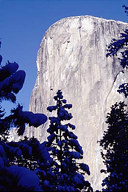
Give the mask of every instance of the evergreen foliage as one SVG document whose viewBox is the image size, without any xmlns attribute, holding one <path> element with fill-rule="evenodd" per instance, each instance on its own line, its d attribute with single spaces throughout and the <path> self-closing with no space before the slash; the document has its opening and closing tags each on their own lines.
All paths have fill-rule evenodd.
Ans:
<svg viewBox="0 0 128 192">
<path fill-rule="evenodd" d="M 11 110 L 11 114 L 9 116 L 5 116 L 5 111 L 1 105 L 3 100 L 8 100 L 16 104 L 16 94 L 21 90 L 24 83 L 25 77 L 25 72 L 21 70 L 18 70 L 19 66 L 16 62 L 12 63 L 9 62 L 4 66 L 1 65 L 2 60 L 2 56 L 0 54 L 0 191 L 42 191 L 42 188 L 40 184 L 40 180 L 38 174 L 35 172 L 42 162 L 44 163 L 47 161 L 46 159 L 50 158 L 47 150 L 45 146 L 35 139 L 30 139 L 29 141 L 26 137 L 23 141 L 15 142 L 14 141 L 10 142 L 8 140 L 8 136 L 10 128 L 16 126 L 19 135 L 23 135 L 26 123 L 27 123 L 36 127 L 46 122 L 47 118 L 44 114 L 35 114 L 31 112 L 27 111 L 23 111 L 23 107 L 19 104 L 15 108 Z M 1 41 L 0 44 L 1 46 Z"/>
<path fill-rule="evenodd" d="M 79 191 L 84 188 L 86 192 L 87 191 L 92 191 L 92 189 L 89 182 L 85 181 L 84 177 L 85 173 L 89 175 L 90 175 L 90 173 L 88 165 L 79 162 L 79 160 L 83 158 L 83 151 L 77 139 L 77 137 L 73 132 L 72 130 L 74 130 L 75 126 L 69 123 L 68 124 L 68 120 L 72 119 L 72 114 L 68 112 L 68 109 L 72 108 L 72 104 L 67 104 L 67 102 L 63 97 L 61 90 L 58 90 L 57 95 L 53 98 L 56 102 L 56 106 L 50 106 L 47 108 L 49 112 L 56 111 L 56 117 L 53 117 L 55 116 L 49 118 L 50 122 L 50 125 L 47 131 L 50 134 L 47 139 L 48 139 L 46 145 L 48 148 L 50 155 L 53 159 L 51 166 L 53 174 L 53 179 L 54 181 L 52 191 Z"/>
<path fill-rule="evenodd" d="M 37 127 L 47 121 L 47 117 L 43 114 L 34 114 L 31 112 L 27 111 L 23 111 L 23 105 L 22 107 L 19 103 L 17 106 L 17 107 L 11 110 L 11 115 L 4 117 L 5 114 L 3 109 L 2 108 L 1 104 L 3 100 L 8 100 L 14 103 L 16 103 L 16 94 L 22 89 L 25 79 L 26 74 L 25 73 L 23 70 L 18 70 L 19 67 L 17 63 L 16 62 L 12 63 L 11 63 L 8 61 L 6 65 L 2 66 L 1 64 L 2 60 L 2 56 L 1 55 L 0 66 L 0 133 L 1 137 L 5 137 L 5 134 L 8 134 L 10 127 L 14 126 L 18 128 L 17 130 L 19 135 L 23 135 L 25 129 L 25 125 L 27 122 L 30 126 L 34 125 L 33 126 Z"/>
<path fill-rule="evenodd" d="M 127 106 L 124 102 L 120 102 L 118 103 L 114 103 L 116 104 L 111 107 L 111 112 L 107 114 L 107 119 L 106 123 L 108 124 L 108 128 L 104 133 L 103 137 L 100 141 L 100 146 L 104 147 L 101 153 L 102 157 L 103 157 L 104 163 L 106 166 L 106 170 L 100 170 L 108 175 L 107 176 L 103 181 L 102 185 L 103 187 L 102 191 L 116 191 L 114 192 L 121 191 L 128 191 L 128 137 L 128 111 Z M 127 29 L 122 33 L 121 34 L 119 39 L 113 39 L 109 46 L 107 52 L 108 50 L 107 56 L 117 56 L 119 60 L 122 67 L 122 71 L 124 74 L 124 71 L 128 69 L 128 29 Z M 119 93 L 123 93 L 126 98 L 128 97 L 128 82 L 125 82 L 125 83 L 119 86 L 119 90 L 118 91 Z M 125 12 L 128 13 L 128 7 L 124 6 L 125 8 Z"/>
<path fill-rule="evenodd" d="M 113 39 L 111 43 L 109 45 L 107 51 L 107 56 L 106 54 L 107 58 L 109 56 L 117 56 L 120 62 L 120 64 L 122 67 L 123 68 L 122 71 L 123 72 L 128 69 L 128 29 L 126 29 L 122 34 L 121 32 L 119 39 Z M 119 93 L 123 93 L 125 96 L 126 98 L 128 95 L 128 82 L 126 82 L 119 86 L 119 90 L 118 91 Z M 128 7 L 126 6 L 122 6 L 125 8 L 125 12 L 128 13 Z"/>
<path fill-rule="evenodd" d="M 106 186 L 103 190 L 104 191 L 127 191 L 128 187 L 128 137 L 128 115 L 127 108 L 123 101 L 119 103 L 117 103 L 111 107 L 111 111 L 107 116 L 107 120 L 108 128 L 104 133 L 102 140 L 100 141 L 100 145 L 103 147 L 104 151 L 102 151 L 102 157 L 104 160 L 104 165 L 105 163 L 107 169 L 106 170 L 102 170 L 100 171 L 109 175 L 103 180 L 103 187 Z"/>
</svg>

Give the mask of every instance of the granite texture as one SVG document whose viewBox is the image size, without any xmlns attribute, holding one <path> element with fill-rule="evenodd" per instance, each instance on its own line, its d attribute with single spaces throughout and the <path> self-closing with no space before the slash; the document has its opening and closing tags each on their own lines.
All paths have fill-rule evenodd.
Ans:
<svg viewBox="0 0 128 192">
<path fill-rule="evenodd" d="M 100 153 L 100 148 L 97 142 L 102 136 L 103 132 L 106 128 L 105 120 L 107 112 L 111 111 L 109 107 L 117 101 L 124 100 L 124 97 L 116 92 L 119 85 L 120 84 L 127 80 L 128 72 L 123 73 L 118 61 L 115 57 L 110 58 L 106 58 L 106 45 L 110 43 L 112 38 L 117 38 L 124 29 L 128 27 L 127 24 L 119 21 L 107 20 L 90 16 L 79 16 L 75 17 L 65 18 L 57 22 L 50 27 L 45 34 L 40 46 L 37 57 L 37 66 L 38 74 L 34 89 L 33 89 L 30 102 L 30 111 L 35 112 L 41 112 L 49 116 L 53 115 L 46 110 L 47 106 L 54 104 L 53 96 L 55 95 L 58 89 L 62 90 L 65 99 L 73 105 L 72 111 L 73 118 L 72 122 L 77 126 L 75 132 L 78 137 L 79 142 L 82 146 L 84 151 L 84 162 L 88 164 L 90 168 L 91 174 L 88 179 L 89 179 L 95 189 L 101 189 L 101 181 L 104 176 L 100 173 L 100 169 L 103 168 L 103 165 Z M 47 136 L 46 130 L 49 123 L 48 121 L 44 126 L 37 129 L 32 128 L 26 129 L 26 135 L 30 137 L 35 136 L 41 141 L 45 140 Z"/>
</svg>

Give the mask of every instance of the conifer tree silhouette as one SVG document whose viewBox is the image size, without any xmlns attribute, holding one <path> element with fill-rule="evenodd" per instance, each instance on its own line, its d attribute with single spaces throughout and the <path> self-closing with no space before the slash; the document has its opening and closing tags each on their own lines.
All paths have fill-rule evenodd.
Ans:
<svg viewBox="0 0 128 192">
<path fill-rule="evenodd" d="M 60 90 L 59 89 L 54 99 L 56 101 L 56 105 L 54 106 L 50 106 L 46 109 L 51 112 L 56 110 L 56 117 L 50 117 L 50 125 L 47 131 L 50 134 L 47 139 L 48 139 L 47 146 L 49 149 L 50 156 L 53 158 L 52 169 L 56 177 L 56 181 L 54 190 L 57 191 L 79 191 L 84 188 L 86 192 L 87 191 L 92 191 L 92 189 L 90 183 L 84 179 L 84 175 L 86 172 L 89 176 L 91 174 L 90 173 L 88 165 L 78 162 L 80 161 L 78 160 L 83 158 L 83 151 L 77 139 L 77 136 L 71 131 L 75 129 L 75 126 L 72 124 L 67 122 L 72 118 L 72 114 L 68 112 L 68 109 L 72 108 L 72 104 L 67 104 L 67 100 L 63 99 L 62 91 Z"/>
</svg>

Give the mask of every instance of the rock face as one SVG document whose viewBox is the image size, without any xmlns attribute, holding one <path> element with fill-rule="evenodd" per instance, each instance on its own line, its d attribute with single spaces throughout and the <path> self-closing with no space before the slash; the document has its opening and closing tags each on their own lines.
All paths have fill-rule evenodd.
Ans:
<svg viewBox="0 0 128 192">
<path fill-rule="evenodd" d="M 42 112 L 47 115 L 52 115 L 46 111 L 47 106 L 54 104 L 53 97 L 56 93 L 58 89 L 62 90 L 65 99 L 74 106 L 71 111 L 73 118 L 72 122 L 76 125 L 76 130 L 75 132 L 78 137 L 79 142 L 82 146 L 84 151 L 84 162 L 88 164 L 90 168 L 91 174 L 88 179 L 89 179 L 95 189 L 101 189 L 101 182 L 103 175 L 99 173 L 103 166 L 99 146 L 97 142 L 102 136 L 103 132 L 106 128 L 105 120 L 107 112 L 109 112 L 111 105 L 120 100 L 124 100 L 123 96 L 115 92 L 117 91 L 118 86 L 126 80 L 128 73 L 121 73 L 121 68 L 116 58 L 106 58 L 106 45 L 110 43 L 112 39 L 118 37 L 121 32 L 128 27 L 126 23 L 103 19 L 90 16 L 79 16 L 77 17 L 71 17 L 60 20 L 51 26 L 46 33 L 41 43 L 37 58 L 37 64 L 38 74 L 35 86 L 32 93 L 30 104 L 30 110 L 34 112 Z M 26 130 L 26 134 L 30 137 L 34 135 L 41 141 L 45 140 L 47 136 L 46 130 L 49 123 L 48 121 L 44 126 L 37 129 L 30 128 Z"/>
</svg>

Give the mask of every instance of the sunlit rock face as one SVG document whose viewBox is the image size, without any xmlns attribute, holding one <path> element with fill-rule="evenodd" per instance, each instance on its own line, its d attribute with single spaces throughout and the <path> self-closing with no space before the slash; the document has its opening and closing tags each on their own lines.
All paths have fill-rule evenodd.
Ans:
<svg viewBox="0 0 128 192">
<path fill-rule="evenodd" d="M 77 126 L 75 132 L 78 137 L 79 142 L 82 146 L 84 151 L 84 162 L 88 164 L 90 168 L 91 174 L 88 179 L 89 179 L 95 189 L 100 189 L 102 177 L 105 177 L 99 172 L 103 167 L 99 145 L 97 142 L 102 136 L 103 132 L 106 128 L 105 120 L 107 112 L 109 112 L 111 105 L 120 100 L 124 100 L 123 96 L 115 92 L 119 85 L 125 81 L 128 75 L 127 72 L 121 73 L 121 68 L 116 58 L 106 58 L 106 45 L 110 43 L 112 38 L 117 38 L 122 31 L 127 27 L 128 27 L 126 23 L 103 19 L 90 16 L 80 16 L 76 17 L 65 18 L 55 23 L 47 30 L 41 43 L 37 58 L 37 64 L 38 74 L 35 86 L 31 95 L 30 110 L 34 112 L 41 112 L 49 116 L 53 115 L 47 112 L 47 106 L 55 104 L 53 98 L 59 88 L 62 90 L 65 99 L 73 105 L 72 111 L 73 118 L 72 122 Z M 26 130 L 26 134 L 30 137 L 34 135 L 41 141 L 45 140 L 47 136 L 46 128 L 48 127 L 49 121 L 43 127 L 36 129 L 31 128 Z"/>
</svg>

